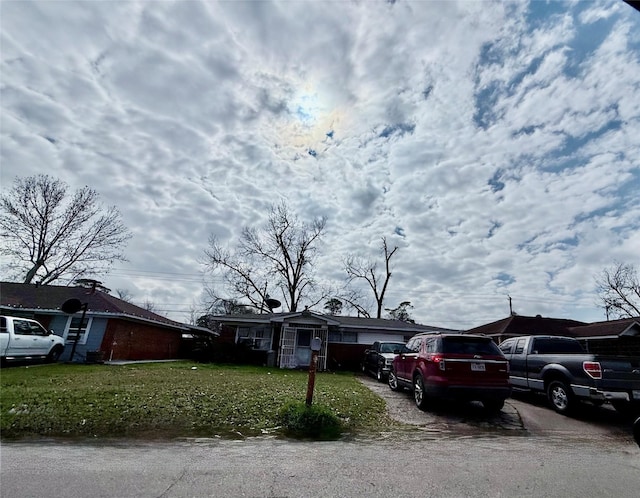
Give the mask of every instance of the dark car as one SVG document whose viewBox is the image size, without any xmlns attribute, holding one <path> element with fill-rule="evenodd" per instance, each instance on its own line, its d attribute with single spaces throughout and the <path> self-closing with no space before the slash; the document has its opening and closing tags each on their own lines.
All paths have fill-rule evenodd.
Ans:
<svg viewBox="0 0 640 498">
<path fill-rule="evenodd" d="M 420 409 L 425 409 L 434 399 L 447 399 L 471 401 L 481 401 L 488 412 L 499 412 L 512 391 L 509 382 L 509 365 L 499 348 L 490 338 L 484 336 L 456 334 L 419 334 L 412 338 L 401 353 L 394 358 L 388 380 L 391 390 L 406 388 L 413 390 L 416 404 Z"/>
<path fill-rule="evenodd" d="M 375 341 L 371 347 L 365 351 L 362 367 L 362 371 L 374 375 L 378 381 L 383 382 L 386 380 L 394 358 L 396 356 L 395 352 L 403 350 L 405 345 L 403 342 L 381 341 Z"/>
</svg>

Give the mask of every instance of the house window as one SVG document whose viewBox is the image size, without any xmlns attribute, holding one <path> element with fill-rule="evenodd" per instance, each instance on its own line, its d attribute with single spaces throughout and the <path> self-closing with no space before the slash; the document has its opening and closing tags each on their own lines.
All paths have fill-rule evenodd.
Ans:
<svg viewBox="0 0 640 498">
<path fill-rule="evenodd" d="M 341 331 L 329 331 L 328 342 L 341 343 L 339 342 L 346 343 L 357 343 L 357 332 Z"/>
<path fill-rule="evenodd" d="M 65 329 L 64 336 L 66 344 L 72 344 L 78 337 L 78 344 L 86 344 L 87 339 L 91 326 L 93 318 L 91 317 L 85 317 L 83 322 L 81 323 L 82 317 L 71 316 L 68 321 Z"/>
<path fill-rule="evenodd" d="M 267 350 L 271 349 L 272 334 L 270 329 L 263 327 L 239 327 L 237 334 L 237 344 L 245 344 L 256 350 Z"/>
</svg>

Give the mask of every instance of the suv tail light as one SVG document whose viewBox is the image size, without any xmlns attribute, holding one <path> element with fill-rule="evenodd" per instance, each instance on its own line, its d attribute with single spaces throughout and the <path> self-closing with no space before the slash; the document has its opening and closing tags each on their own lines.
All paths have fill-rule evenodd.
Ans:
<svg viewBox="0 0 640 498">
<path fill-rule="evenodd" d="M 583 367 L 584 371 L 593 379 L 602 379 L 602 371 L 601 366 L 599 362 L 583 361 Z"/>
<path fill-rule="evenodd" d="M 432 356 L 432 359 L 434 363 L 438 364 L 439 368 L 439 370 L 444 371 L 446 370 L 445 360 L 443 356 L 437 354 Z"/>
</svg>

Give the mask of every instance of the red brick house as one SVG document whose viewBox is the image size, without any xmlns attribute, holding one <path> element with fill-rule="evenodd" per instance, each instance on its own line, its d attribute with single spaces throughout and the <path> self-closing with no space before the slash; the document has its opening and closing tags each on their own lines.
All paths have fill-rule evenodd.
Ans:
<svg viewBox="0 0 640 498">
<path fill-rule="evenodd" d="M 104 360 L 149 360 L 172 359 L 183 357 L 185 340 L 196 334 L 219 335 L 205 328 L 179 323 L 98 290 L 92 291 L 84 287 L 74 287 L 0 282 L 0 314 L 35 319 L 45 327 L 65 339 L 66 346 L 61 361 L 69 360 L 74 340 L 78 337 L 73 361 L 84 361 L 88 352 L 100 352 Z M 87 306 L 85 320 L 81 324 L 82 312 L 67 314 L 61 310 L 62 304 L 69 299 L 77 299 Z"/>
</svg>

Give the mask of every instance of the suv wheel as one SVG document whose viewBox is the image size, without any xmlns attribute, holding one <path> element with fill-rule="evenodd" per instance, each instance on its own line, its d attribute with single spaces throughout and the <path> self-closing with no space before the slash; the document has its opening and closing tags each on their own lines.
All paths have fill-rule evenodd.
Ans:
<svg viewBox="0 0 640 498">
<path fill-rule="evenodd" d="M 398 383 L 398 380 L 394 371 L 391 369 L 388 376 L 388 384 L 389 386 L 392 391 L 399 391 L 400 387 Z"/>
<path fill-rule="evenodd" d="M 418 373 L 414 379 L 414 399 L 416 404 L 419 409 L 424 410 L 426 409 L 426 395 L 425 391 L 424 382 L 422 375 Z"/>
<path fill-rule="evenodd" d="M 492 414 L 496 414 L 500 412 L 504 406 L 505 402 L 504 400 L 483 400 L 482 403 L 486 411 Z"/>
</svg>

